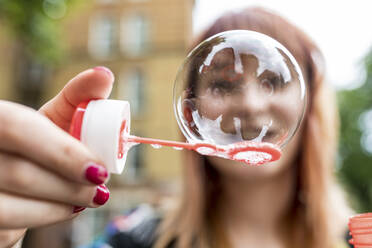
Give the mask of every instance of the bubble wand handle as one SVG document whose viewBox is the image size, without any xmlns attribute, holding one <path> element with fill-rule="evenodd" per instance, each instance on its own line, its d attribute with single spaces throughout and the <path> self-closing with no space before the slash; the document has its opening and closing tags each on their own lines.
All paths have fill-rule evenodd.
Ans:
<svg viewBox="0 0 372 248">
<path fill-rule="evenodd" d="M 124 141 L 129 142 L 147 144 L 158 145 L 165 146 L 182 148 L 190 150 L 194 150 L 195 148 L 195 144 L 188 143 L 184 142 L 171 141 L 158 139 L 148 138 L 141 137 L 130 135 L 126 137 L 125 136 Z"/>
<path fill-rule="evenodd" d="M 262 142 L 258 143 L 249 141 L 245 141 L 237 143 L 232 144 L 227 146 L 218 146 L 213 144 L 205 143 L 189 143 L 172 141 L 149 138 L 146 138 L 130 135 L 127 136 L 123 135 L 123 148 L 125 147 L 125 143 L 138 143 L 165 146 L 182 148 L 195 151 L 200 153 L 204 155 L 209 155 L 218 156 L 247 163 L 248 164 L 253 164 L 258 165 L 277 160 L 281 157 L 281 152 L 279 148 L 272 144 Z M 266 158 L 262 157 L 255 161 L 246 157 L 247 155 L 251 156 L 255 151 L 257 155 L 262 154 L 266 154 L 270 156 Z"/>
<path fill-rule="evenodd" d="M 124 136 L 123 141 L 126 142 L 140 143 L 145 144 L 158 145 L 172 147 L 181 148 L 191 150 L 198 151 L 198 148 L 204 148 L 213 150 L 213 152 L 223 152 L 227 151 L 223 148 L 218 147 L 215 145 L 208 143 L 190 143 L 173 141 L 150 138 L 147 138 L 130 135 L 127 136 Z"/>
</svg>

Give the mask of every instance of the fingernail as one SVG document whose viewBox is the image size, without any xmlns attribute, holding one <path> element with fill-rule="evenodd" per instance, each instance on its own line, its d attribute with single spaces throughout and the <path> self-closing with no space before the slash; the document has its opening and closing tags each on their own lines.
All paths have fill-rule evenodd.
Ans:
<svg viewBox="0 0 372 248">
<path fill-rule="evenodd" d="M 112 79 L 114 79 L 114 75 L 111 70 L 106 67 L 102 66 L 99 66 L 92 68 L 96 71 L 103 71 Z"/>
<path fill-rule="evenodd" d="M 74 206 L 73 213 L 77 213 L 82 211 L 87 208 L 79 206 Z"/>
<path fill-rule="evenodd" d="M 103 185 L 101 185 L 97 187 L 96 194 L 93 200 L 94 203 L 98 205 L 102 205 L 106 203 L 109 198 L 110 194 L 110 193 L 107 187 Z"/>
<path fill-rule="evenodd" d="M 108 173 L 105 167 L 101 165 L 93 163 L 89 164 L 85 172 L 86 179 L 91 182 L 98 185 L 104 183 L 108 177 Z"/>
</svg>

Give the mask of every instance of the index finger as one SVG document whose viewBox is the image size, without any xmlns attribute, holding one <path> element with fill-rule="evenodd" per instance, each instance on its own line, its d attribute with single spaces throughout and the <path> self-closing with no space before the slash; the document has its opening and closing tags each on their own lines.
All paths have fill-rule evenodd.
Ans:
<svg viewBox="0 0 372 248">
<path fill-rule="evenodd" d="M 97 157 L 85 146 L 80 142 L 59 128 L 45 117 L 33 110 L 22 105 L 0 101 L 0 151 L 16 154 L 28 159 L 43 167 L 48 170 L 53 171 L 59 175 L 77 182 L 86 183 L 102 184 L 108 179 L 108 172 Z"/>
</svg>

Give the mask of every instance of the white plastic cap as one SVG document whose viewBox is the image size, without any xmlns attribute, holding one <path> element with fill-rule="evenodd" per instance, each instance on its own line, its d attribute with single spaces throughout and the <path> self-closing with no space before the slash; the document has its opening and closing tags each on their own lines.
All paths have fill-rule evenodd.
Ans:
<svg viewBox="0 0 372 248">
<path fill-rule="evenodd" d="M 123 132 L 128 135 L 130 131 L 130 106 L 129 102 L 116 100 L 92 100 L 87 106 L 83 119 L 81 130 L 81 141 L 92 151 L 99 156 L 99 157 L 104 163 L 110 173 L 121 174 L 124 168 L 127 156 L 127 152 L 124 153 L 122 157 L 119 157 L 119 147 L 120 131 L 123 121 L 126 121 L 126 127 Z"/>
</svg>

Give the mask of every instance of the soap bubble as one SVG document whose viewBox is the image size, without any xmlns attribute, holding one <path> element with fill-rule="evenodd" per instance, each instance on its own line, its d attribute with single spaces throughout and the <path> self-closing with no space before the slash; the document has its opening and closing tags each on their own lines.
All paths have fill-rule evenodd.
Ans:
<svg viewBox="0 0 372 248">
<path fill-rule="evenodd" d="M 244 30 L 234 30 L 217 34 L 204 41 L 191 51 L 178 72 L 175 83 L 173 101 L 176 118 L 181 130 L 189 143 L 206 143 L 225 146 L 240 142 L 248 141 L 260 144 L 265 143 L 272 144 L 281 148 L 291 139 L 299 126 L 304 114 L 306 103 L 306 86 L 299 66 L 287 49 L 275 40 L 260 33 Z"/>
</svg>

